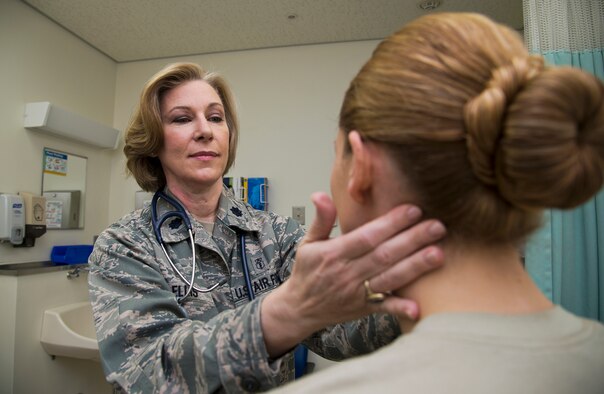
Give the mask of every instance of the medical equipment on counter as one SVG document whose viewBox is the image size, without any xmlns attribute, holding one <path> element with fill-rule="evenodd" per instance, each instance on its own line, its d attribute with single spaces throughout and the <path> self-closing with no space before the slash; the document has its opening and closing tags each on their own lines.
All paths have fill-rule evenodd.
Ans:
<svg viewBox="0 0 604 394">
<path fill-rule="evenodd" d="M 208 288 L 200 288 L 194 285 L 196 266 L 195 242 L 191 222 L 184 208 L 179 202 L 162 191 L 157 191 L 154 195 L 151 202 L 152 224 L 156 238 L 173 270 L 187 286 L 188 288 L 184 296 L 178 298 L 178 302 L 180 303 L 189 296 L 193 289 L 201 293 L 207 293 L 212 291 L 225 282 L 223 281 L 215 284 Z M 182 220 L 187 228 L 192 250 L 192 270 L 191 279 L 189 280 L 182 274 L 171 259 L 165 247 L 161 232 L 161 226 L 168 218 L 177 218 Z M 250 278 L 247 257 L 245 251 L 245 236 L 242 232 L 240 235 L 240 243 L 243 269 L 249 300 L 253 300 L 255 296 Z M 173 206 L 175 210 L 166 212 L 162 216 L 158 218 L 157 209 L 157 205 L 160 198 L 164 199 L 168 203 Z"/>
<path fill-rule="evenodd" d="M 265 177 L 223 177 L 223 182 L 233 193 L 235 197 L 241 201 L 246 202 L 254 208 L 258 210 L 267 211 L 268 209 L 267 193 L 268 185 L 268 179 Z"/>
<path fill-rule="evenodd" d="M 250 177 L 248 180 L 248 203 L 256 209 L 264 211 L 268 211 L 267 193 L 268 183 L 268 179 L 263 177 L 254 178 Z"/>
<path fill-rule="evenodd" d="M 9 194 L 0 194 L 0 242 L 4 242 L 8 241 L 14 245 L 19 245 L 23 243 L 23 239 L 25 232 L 25 209 L 23 199 L 21 196 Z"/>
</svg>

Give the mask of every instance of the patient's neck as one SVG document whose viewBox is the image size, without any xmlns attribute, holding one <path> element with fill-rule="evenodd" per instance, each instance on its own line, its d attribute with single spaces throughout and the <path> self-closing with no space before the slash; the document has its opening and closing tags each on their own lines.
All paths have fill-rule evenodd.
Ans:
<svg viewBox="0 0 604 394">
<path fill-rule="evenodd" d="M 398 291 L 397 294 L 414 300 L 420 305 L 420 319 L 441 312 L 485 312 L 503 314 L 518 314 L 536 312 L 551 308 L 552 304 L 539 290 L 525 271 L 516 248 L 511 246 L 498 248 L 472 247 L 454 247 L 450 245 L 444 245 L 445 263 L 443 267 L 420 278 L 410 285 Z M 400 322 L 403 332 L 411 331 L 415 323 L 402 318 Z"/>
</svg>

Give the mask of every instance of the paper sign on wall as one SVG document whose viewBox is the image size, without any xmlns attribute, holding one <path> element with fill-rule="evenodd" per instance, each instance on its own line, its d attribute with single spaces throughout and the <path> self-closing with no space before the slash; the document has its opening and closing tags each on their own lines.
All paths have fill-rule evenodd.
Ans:
<svg viewBox="0 0 604 394">
<path fill-rule="evenodd" d="M 61 176 L 66 176 L 67 172 L 68 155 L 66 154 L 50 150 L 45 148 L 44 151 L 44 173 L 53 174 Z"/>
</svg>

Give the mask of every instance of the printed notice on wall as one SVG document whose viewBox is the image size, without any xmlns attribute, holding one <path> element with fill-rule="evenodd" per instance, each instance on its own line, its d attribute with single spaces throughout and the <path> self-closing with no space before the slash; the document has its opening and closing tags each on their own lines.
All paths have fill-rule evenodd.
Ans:
<svg viewBox="0 0 604 394">
<path fill-rule="evenodd" d="M 62 228 L 63 205 L 63 201 L 46 201 L 46 224 L 47 228 Z"/>
<path fill-rule="evenodd" d="M 45 148 L 44 151 L 44 173 L 53 174 L 61 176 L 66 176 L 67 172 L 67 165 L 68 155 L 60 152 L 55 151 Z"/>
</svg>

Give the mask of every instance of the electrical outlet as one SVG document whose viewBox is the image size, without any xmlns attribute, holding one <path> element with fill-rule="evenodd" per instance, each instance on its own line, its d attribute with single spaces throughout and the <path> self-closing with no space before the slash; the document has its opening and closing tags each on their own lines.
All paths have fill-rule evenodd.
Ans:
<svg viewBox="0 0 604 394">
<path fill-rule="evenodd" d="M 296 206 L 292 207 L 292 217 L 302 225 L 306 224 L 305 223 L 305 207 L 303 206 Z"/>
</svg>

